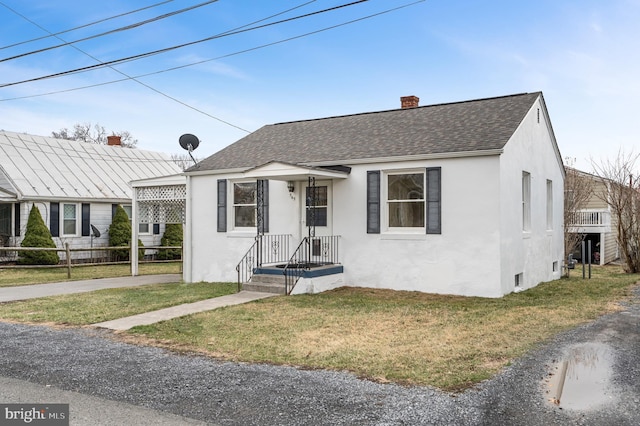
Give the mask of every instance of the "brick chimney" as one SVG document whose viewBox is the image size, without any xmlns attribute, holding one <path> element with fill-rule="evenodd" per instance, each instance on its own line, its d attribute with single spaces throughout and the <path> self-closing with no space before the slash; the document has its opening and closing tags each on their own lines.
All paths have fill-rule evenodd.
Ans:
<svg viewBox="0 0 640 426">
<path fill-rule="evenodd" d="M 404 96 L 400 98 L 401 100 L 401 107 L 402 109 L 418 107 L 419 105 L 419 98 L 416 96 Z"/>
<path fill-rule="evenodd" d="M 107 145 L 112 146 L 121 146 L 121 136 L 113 135 L 109 136 L 107 136 Z"/>
</svg>

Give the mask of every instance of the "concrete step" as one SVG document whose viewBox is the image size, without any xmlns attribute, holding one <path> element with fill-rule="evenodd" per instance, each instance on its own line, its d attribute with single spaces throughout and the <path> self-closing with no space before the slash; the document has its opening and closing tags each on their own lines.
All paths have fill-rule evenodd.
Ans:
<svg viewBox="0 0 640 426">
<path fill-rule="evenodd" d="M 252 282 L 244 283 L 243 282 L 242 287 L 243 291 L 252 291 L 266 293 L 278 294 L 282 294 L 282 295 L 286 293 L 284 283 L 274 283 Z"/>
<path fill-rule="evenodd" d="M 277 273 L 276 274 L 270 273 L 257 273 L 252 275 L 250 282 L 242 284 L 243 290 L 279 294 L 286 294 L 286 289 L 285 278 L 283 274 Z"/>
<path fill-rule="evenodd" d="M 278 284 L 285 285 L 285 278 L 284 274 L 263 274 L 257 273 L 259 274 L 253 274 L 251 278 L 251 283 Z"/>
</svg>

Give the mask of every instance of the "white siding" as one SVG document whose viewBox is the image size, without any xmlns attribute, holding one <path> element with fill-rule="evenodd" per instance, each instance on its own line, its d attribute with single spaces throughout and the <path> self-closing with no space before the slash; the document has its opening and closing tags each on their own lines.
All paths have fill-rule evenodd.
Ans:
<svg viewBox="0 0 640 426">
<path fill-rule="evenodd" d="M 64 249 L 66 243 L 68 243 L 71 249 L 90 248 L 93 244 L 93 248 L 109 246 L 109 238 L 108 229 L 112 222 L 112 203 L 90 203 L 90 223 L 94 225 L 100 232 L 100 237 L 96 238 L 89 236 L 81 236 L 81 202 L 78 202 L 78 222 L 77 224 L 78 234 L 74 236 L 62 235 L 62 231 L 58 237 L 53 237 L 54 242 L 58 248 Z M 21 204 L 20 237 L 15 238 L 13 242 L 19 246 L 24 237 L 31 207 L 35 204 L 38 208 L 47 228 L 50 226 L 50 202 L 26 202 Z M 159 235 L 146 234 L 138 236 L 145 246 L 158 246 L 164 231 L 165 226 L 161 223 Z M 90 259 L 92 256 L 91 251 L 72 252 L 72 259 Z M 103 258 L 108 257 L 107 251 L 102 252 L 94 251 L 93 258 Z M 60 203 L 60 226 L 62 227 L 62 203 Z M 60 258 L 65 259 L 66 257 L 64 252 L 59 252 Z M 146 254 L 152 254 L 155 250 L 148 250 Z M 150 230 L 152 230 L 152 224 L 150 224 Z"/>
</svg>

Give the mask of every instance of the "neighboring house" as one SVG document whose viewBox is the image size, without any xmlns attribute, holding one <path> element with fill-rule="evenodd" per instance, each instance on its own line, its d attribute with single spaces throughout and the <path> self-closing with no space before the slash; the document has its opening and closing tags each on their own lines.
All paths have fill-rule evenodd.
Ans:
<svg viewBox="0 0 640 426">
<path fill-rule="evenodd" d="M 179 169 L 165 154 L 137 149 L 122 148 L 119 136 L 110 136 L 108 146 L 4 131 L 0 131 L 0 246 L 19 246 L 23 238 L 31 205 L 36 205 L 49 228 L 57 246 L 62 248 L 66 242 L 73 248 L 108 246 L 108 231 L 116 206 L 120 204 L 131 213 L 132 193 L 129 181 L 177 173 Z M 158 245 L 163 231 L 159 224 L 140 224 L 140 237 L 144 245 Z M 91 252 L 75 252 L 73 258 L 91 258 Z M 100 232 L 100 237 L 94 239 L 91 224 Z"/>
<path fill-rule="evenodd" d="M 568 215 L 570 220 L 566 227 L 566 232 L 580 234 L 581 238 L 585 243 L 585 259 L 588 263 L 587 253 L 589 240 L 591 244 L 591 262 L 596 264 L 603 265 L 619 259 L 620 255 L 617 240 L 617 230 L 614 216 L 606 200 L 606 195 L 608 191 L 606 180 L 597 176 L 575 169 L 567 168 L 567 173 L 573 173 L 576 179 L 584 179 L 591 183 L 581 186 L 588 189 L 590 194 L 586 202 L 576 211 Z M 574 259 L 582 261 L 582 251 L 580 245 L 572 253 Z M 565 197 L 572 197 L 572 189 L 567 188 Z"/>
<path fill-rule="evenodd" d="M 321 291 L 339 286 L 356 286 L 475 296 L 496 297 L 560 278 L 563 259 L 563 202 L 564 168 L 541 92 L 419 107 L 417 96 L 403 97 L 400 109 L 267 125 L 186 170 L 187 180 L 184 280 L 188 282 L 234 280 L 246 270 L 261 275 L 272 273 L 261 265 L 282 263 L 282 257 L 310 260 L 313 265 L 337 264 L 326 277 L 307 273 L 293 289 L 293 293 Z M 250 251 L 259 232 L 263 251 Z M 307 256 L 293 255 L 300 241 Z M 246 253 L 246 259 L 258 259 L 257 263 L 240 263 Z"/>
</svg>

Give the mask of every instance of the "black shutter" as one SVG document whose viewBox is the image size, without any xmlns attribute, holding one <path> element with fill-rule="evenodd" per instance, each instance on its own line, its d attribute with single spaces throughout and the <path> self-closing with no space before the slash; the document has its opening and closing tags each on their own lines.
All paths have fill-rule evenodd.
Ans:
<svg viewBox="0 0 640 426">
<path fill-rule="evenodd" d="M 153 226 L 153 234 L 155 235 L 159 235 L 160 233 L 160 224 L 158 223 L 154 223 Z"/>
<path fill-rule="evenodd" d="M 258 213 L 257 217 L 259 221 L 258 226 L 258 233 L 263 234 L 269 232 L 269 180 L 257 180 L 257 197 L 262 200 L 261 206 L 257 206 L 262 210 Z"/>
<path fill-rule="evenodd" d="M 219 179 L 217 182 L 217 232 L 227 232 L 227 209 L 226 205 L 227 197 L 227 183 L 226 179 Z"/>
<path fill-rule="evenodd" d="M 118 205 L 119 204 L 112 204 L 112 220 L 115 216 L 116 212 Z"/>
<path fill-rule="evenodd" d="M 20 236 L 21 218 L 20 216 L 21 212 L 21 204 L 19 203 L 15 203 L 14 206 L 14 236 L 18 237 Z"/>
<path fill-rule="evenodd" d="M 380 171 L 367 171 L 367 233 L 378 234 L 380 233 Z"/>
<path fill-rule="evenodd" d="M 441 167 L 426 168 L 426 186 L 427 190 L 426 209 L 426 234 L 441 234 Z"/>
<path fill-rule="evenodd" d="M 81 210 L 82 214 L 81 219 L 81 235 L 84 236 L 90 236 L 90 204 L 88 203 L 82 203 Z"/>
<path fill-rule="evenodd" d="M 50 202 L 50 230 L 52 237 L 59 237 L 59 218 L 60 214 L 59 209 L 59 203 Z"/>
</svg>

